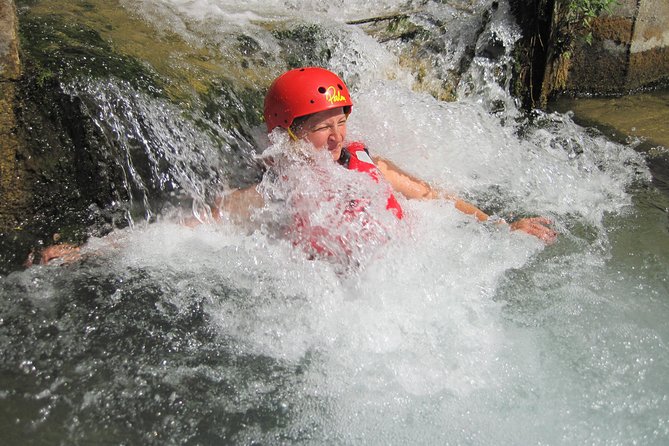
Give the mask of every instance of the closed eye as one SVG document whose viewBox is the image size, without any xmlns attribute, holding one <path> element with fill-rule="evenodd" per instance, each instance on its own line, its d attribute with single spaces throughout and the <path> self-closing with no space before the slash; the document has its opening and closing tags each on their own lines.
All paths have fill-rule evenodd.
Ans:
<svg viewBox="0 0 669 446">
<path fill-rule="evenodd" d="M 309 131 L 313 133 L 332 129 L 333 131 L 335 127 L 341 127 L 345 125 L 347 121 L 347 117 L 345 117 L 341 119 L 335 124 L 331 125 L 326 124 L 314 127 Z"/>
</svg>

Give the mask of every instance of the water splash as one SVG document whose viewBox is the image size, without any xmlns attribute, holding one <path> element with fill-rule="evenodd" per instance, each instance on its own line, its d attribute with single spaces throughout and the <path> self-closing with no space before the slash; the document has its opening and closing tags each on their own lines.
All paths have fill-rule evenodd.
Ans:
<svg viewBox="0 0 669 446">
<path fill-rule="evenodd" d="M 337 22 L 325 28 L 326 43 L 349 57 L 330 61 L 354 85 L 355 102 L 348 136 L 434 184 L 467 197 L 500 214 L 550 214 L 562 234 L 551 248 L 528 236 L 476 222 L 445 201 L 419 202 L 402 200 L 406 218 L 389 239 L 357 254 L 361 268 L 343 269 L 327 258 L 310 258 L 279 230 L 291 222 L 290 205 L 303 197 L 309 206 L 329 195 L 383 197 L 383 191 L 358 178 L 351 189 L 344 187 L 354 175 L 316 156 L 314 162 L 329 180 L 327 189 L 300 164 L 280 169 L 288 181 L 263 180 L 264 192 L 283 199 L 261 210 L 250 229 L 225 223 L 189 229 L 165 221 L 88 242 L 89 258 L 72 267 L 38 267 L 3 278 L 0 290 L 0 334 L 3 370 L 2 410 L 20 418 L 16 432 L 72 443 L 98 439 L 153 444 L 289 443 L 558 444 L 666 443 L 669 433 L 666 262 L 658 230 L 643 233 L 659 215 L 635 205 L 631 190 L 649 180 L 642 158 L 631 149 L 575 125 L 567 114 L 521 115 L 494 75 L 496 62 L 475 61 L 465 82 L 474 83 L 459 102 L 445 103 L 411 90 L 412 75 L 396 64 L 395 56 L 385 47 Z M 71 90 L 92 100 L 89 110 L 111 129 L 123 155 L 136 156 L 136 141 L 145 141 L 149 167 L 167 163 L 170 178 L 198 197 L 229 179 L 218 148 L 245 143 L 221 127 L 222 143 L 192 125 L 177 109 L 118 86 L 83 83 Z M 141 9 L 156 8 L 162 24 L 217 39 L 224 14 L 245 8 L 233 2 L 142 2 Z M 281 13 L 302 21 L 292 4 L 311 14 L 322 6 L 287 1 Z M 515 38 L 503 14 L 489 24 L 490 32 Z M 236 19 L 274 18 L 273 2 Z M 162 185 L 159 168 L 130 187 L 143 191 L 152 177 Z M 339 229 L 324 212 L 315 218 L 336 233 Z M 368 6 L 340 2 L 347 14 Z M 629 244 L 660 247 L 636 252 Z M 385 209 L 371 209 L 372 216 L 383 219 Z M 286 147 L 279 140 L 273 148 L 281 155 Z M 446 13 L 438 2 L 429 2 L 430 8 Z M 275 42 L 269 38 L 261 43 L 271 49 Z"/>
<path fill-rule="evenodd" d="M 137 219 L 140 212 L 144 212 L 139 221 L 153 221 L 163 209 L 164 203 L 172 196 L 192 198 L 199 202 L 211 201 L 216 194 L 230 188 L 229 183 L 237 183 L 257 167 L 253 158 L 255 151 L 251 143 L 239 137 L 240 131 L 232 132 L 217 122 L 207 120 L 197 112 L 187 115 L 165 100 L 152 97 L 147 94 L 136 90 L 126 83 L 114 79 L 106 82 L 100 81 L 79 80 L 64 87 L 64 92 L 81 101 L 82 113 L 90 119 L 99 132 L 99 150 L 121 168 L 125 193 L 118 198 L 128 197 L 128 218 L 131 223 Z"/>
</svg>

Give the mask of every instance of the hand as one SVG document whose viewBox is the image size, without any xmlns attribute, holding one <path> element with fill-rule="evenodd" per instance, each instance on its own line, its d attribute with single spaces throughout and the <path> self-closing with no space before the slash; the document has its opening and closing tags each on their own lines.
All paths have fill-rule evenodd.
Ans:
<svg viewBox="0 0 669 446">
<path fill-rule="evenodd" d="M 40 264 L 45 265 L 54 259 L 60 259 L 65 264 L 72 263 L 81 259 L 80 248 L 74 245 L 66 243 L 52 245 L 45 248 L 41 251 Z M 26 266 L 32 265 L 32 257 L 29 257 L 28 261 L 26 261 Z"/>
<path fill-rule="evenodd" d="M 530 218 L 526 218 L 515 221 L 509 225 L 512 230 L 520 230 L 536 237 L 542 240 L 547 244 L 551 244 L 554 243 L 557 237 L 557 232 L 546 226 L 552 224 L 550 219 L 542 217 L 534 217 Z"/>
</svg>

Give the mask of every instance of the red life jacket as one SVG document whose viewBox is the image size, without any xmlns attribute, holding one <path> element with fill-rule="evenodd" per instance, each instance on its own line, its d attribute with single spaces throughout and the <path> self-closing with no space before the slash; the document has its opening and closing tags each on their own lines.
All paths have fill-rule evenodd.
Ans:
<svg viewBox="0 0 669 446">
<path fill-rule="evenodd" d="M 336 256 L 335 252 L 343 253 L 347 256 L 351 254 L 350 240 L 333 235 L 326 228 L 309 224 L 309 217 L 305 215 L 297 215 L 293 225 L 292 236 L 295 245 L 301 245 L 310 255 L 326 256 L 330 257 Z M 381 176 L 380 172 L 373 162 L 364 145 L 359 142 L 355 142 L 343 149 L 338 162 L 348 169 L 367 173 L 377 184 Z M 364 211 L 365 204 L 364 200 L 351 200 L 342 211 L 347 220 L 352 221 Z M 397 219 L 402 219 L 403 213 L 401 206 L 392 192 L 390 185 L 388 185 L 388 197 L 386 205 L 386 209 L 392 212 Z M 359 234 L 363 240 L 368 237 L 363 234 Z"/>
<path fill-rule="evenodd" d="M 367 150 L 361 142 L 353 142 L 347 147 L 343 149 L 338 162 L 348 169 L 367 173 L 378 183 L 380 172 L 372 160 Z M 402 208 L 390 189 L 386 209 L 390 210 L 398 219 L 402 219 L 403 215 Z"/>
</svg>

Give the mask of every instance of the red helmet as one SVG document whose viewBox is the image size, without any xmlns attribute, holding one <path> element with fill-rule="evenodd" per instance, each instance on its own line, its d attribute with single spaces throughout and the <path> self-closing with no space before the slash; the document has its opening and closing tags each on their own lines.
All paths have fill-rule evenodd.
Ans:
<svg viewBox="0 0 669 446">
<path fill-rule="evenodd" d="M 339 107 L 345 107 L 345 113 L 349 113 L 353 104 L 348 90 L 344 82 L 335 74 L 325 69 L 317 67 L 305 67 L 291 70 L 283 74 L 273 81 L 265 98 L 264 107 L 264 115 L 269 133 L 278 126 L 288 129 L 293 122 L 295 118 Z"/>
</svg>

